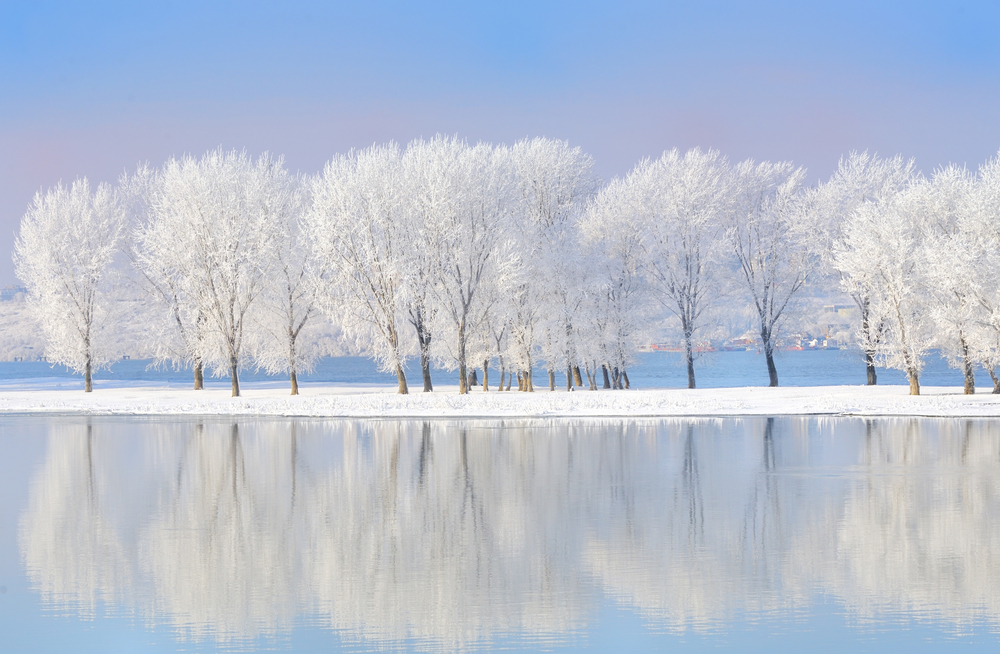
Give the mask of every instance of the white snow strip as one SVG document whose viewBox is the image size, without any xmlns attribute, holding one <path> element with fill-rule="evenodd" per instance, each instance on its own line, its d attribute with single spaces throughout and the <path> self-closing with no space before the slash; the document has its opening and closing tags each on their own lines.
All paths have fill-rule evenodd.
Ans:
<svg viewBox="0 0 1000 654">
<path fill-rule="evenodd" d="M 696 390 L 674 389 L 611 391 L 540 391 L 533 393 L 475 391 L 465 396 L 457 395 L 457 387 L 443 387 L 429 394 L 418 392 L 402 397 L 389 388 L 326 386 L 305 386 L 300 396 L 290 397 L 286 390 L 269 386 L 246 388 L 242 397 L 232 398 L 228 389 L 191 390 L 166 387 L 117 388 L 99 389 L 89 395 L 77 390 L 54 390 L 0 391 L 0 414 L 171 415 L 278 416 L 392 418 L 513 417 L 633 417 L 795 415 L 914 416 L 945 417 L 1000 417 L 1000 397 L 985 389 L 973 396 L 963 395 L 959 387 L 924 387 L 922 396 L 909 396 L 907 386 L 752 387 Z"/>
</svg>

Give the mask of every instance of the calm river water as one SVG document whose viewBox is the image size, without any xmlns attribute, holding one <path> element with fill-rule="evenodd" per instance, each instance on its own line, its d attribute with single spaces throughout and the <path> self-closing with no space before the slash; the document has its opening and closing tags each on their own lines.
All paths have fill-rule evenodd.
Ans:
<svg viewBox="0 0 1000 654">
<path fill-rule="evenodd" d="M 787 418 L 629 421 L 390 421 L 0 417 L 0 651 L 276 651 L 467 650 L 715 651 L 725 647 L 748 651 L 995 651 L 1000 645 L 1000 422 L 976 420 Z"/>
</svg>

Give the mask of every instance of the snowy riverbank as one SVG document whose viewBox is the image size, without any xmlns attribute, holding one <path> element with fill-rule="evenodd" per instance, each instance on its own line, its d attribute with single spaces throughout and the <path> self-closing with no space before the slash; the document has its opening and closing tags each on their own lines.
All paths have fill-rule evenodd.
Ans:
<svg viewBox="0 0 1000 654">
<path fill-rule="evenodd" d="M 972 417 L 1000 417 L 1000 397 L 983 388 L 976 396 L 966 396 L 956 387 L 925 387 L 921 396 L 910 397 L 906 386 L 753 387 L 691 390 L 677 389 L 614 391 L 540 391 L 533 393 L 475 391 L 468 396 L 459 396 L 454 387 L 442 387 L 432 394 L 416 393 L 404 397 L 385 387 L 309 386 L 298 397 L 287 396 L 287 389 L 270 386 L 245 388 L 243 397 L 231 398 L 228 389 L 191 390 L 165 387 L 105 388 L 88 395 L 78 390 L 0 391 L 0 414 L 179 415 L 350 417 L 366 418 L 533 417 L 622 417 L 826 415 Z"/>
</svg>

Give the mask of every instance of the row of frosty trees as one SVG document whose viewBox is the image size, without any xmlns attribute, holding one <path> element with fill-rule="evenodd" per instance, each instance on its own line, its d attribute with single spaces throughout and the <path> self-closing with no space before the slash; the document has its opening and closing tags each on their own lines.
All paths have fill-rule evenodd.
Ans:
<svg viewBox="0 0 1000 654">
<path fill-rule="evenodd" d="M 392 143 L 336 156 L 315 176 L 292 176 L 278 159 L 222 150 L 170 160 L 157 170 L 143 165 L 115 186 L 90 187 L 85 179 L 37 194 L 21 225 L 14 255 L 18 275 L 29 289 L 29 304 L 47 337 L 46 357 L 83 373 L 90 391 L 92 370 L 113 361 L 124 322 L 138 323 L 156 361 L 193 368 L 195 389 L 202 387 L 204 370 L 231 376 L 233 395 L 239 395 L 239 370 L 249 365 L 288 375 L 297 394 L 297 375 L 316 361 L 308 327 L 324 316 L 398 378 L 399 393 L 408 393 L 404 362 L 419 355 L 425 392 L 432 390 L 431 361 L 457 369 L 460 393 L 481 382 L 489 390 L 489 367 L 500 370 L 499 390 L 533 390 L 531 370 L 544 364 L 554 389 L 556 370 L 565 373 L 567 387 L 626 388 L 633 353 L 659 329 L 674 329 L 683 346 L 690 388 L 695 386 L 696 345 L 729 314 L 749 307 L 773 387 L 779 383 L 773 355 L 780 329 L 807 283 L 848 292 L 858 306 L 857 336 L 872 385 L 878 365 L 904 370 L 915 395 L 927 350 L 938 347 L 965 375 L 966 392 L 974 392 L 974 364 L 982 364 L 993 377 L 1000 358 L 1000 289 L 993 276 L 1000 259 L 1000 159 L 989 160 L 976 174 L 952 165 L 927 178 L 916 172 L 912 161 L 851 153 L 827 182 L 806 189 L 804 170 L 787 163 L 730 162 L 716 151 L 669 151 L 603 186 L 594 174 L 592 158 L 564 142 L 539 138 L 499 147 L 440 136 L 399 147 Z"/>
</svg>

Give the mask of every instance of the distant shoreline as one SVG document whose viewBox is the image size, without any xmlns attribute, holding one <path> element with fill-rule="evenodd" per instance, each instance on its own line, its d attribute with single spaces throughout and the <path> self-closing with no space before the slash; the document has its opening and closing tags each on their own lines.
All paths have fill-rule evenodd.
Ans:
<svg viewBox="0 0 1000 654">
<path fill-rule="evenodd" d="M 963 396 L 961 387 L 923 387 L 921 396 L 910 396 L 906 386 L 892 385 L 875 386 L 753 387 L 698 389 L 651 389 L 619 391 L 537 391 L 533 393 L 482 391 L 478 389 L 465 396 L 458 395 L 456 386 L 441 386 L 433 393 L 416 392 L 401 397 L 391 386 L 303 386 L 301 396 L 289 396 L 287 388 L 269 384 L 263 387 L 250 385 L 239 398 L 231 398 L 229 389 L 213 388 L 200 391 L 170 387 L 99 388 L 90 394 L 66 389 L 0 391 L 0 416 L 34 414 L 42 415 L 159 416 L 201 415 L 206 416 L 457 419 L 494 418 L 629 418 L 792 416 L 934 417 L 1000 418 L 1000 395 L 991 394 L 992 387 L 981 388 L 975 396 Z"/>
</svg>

